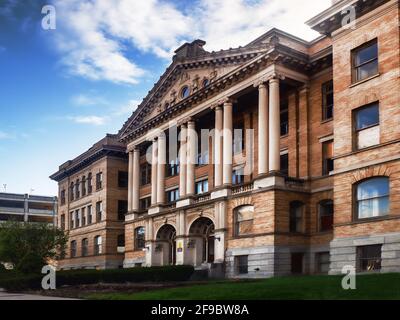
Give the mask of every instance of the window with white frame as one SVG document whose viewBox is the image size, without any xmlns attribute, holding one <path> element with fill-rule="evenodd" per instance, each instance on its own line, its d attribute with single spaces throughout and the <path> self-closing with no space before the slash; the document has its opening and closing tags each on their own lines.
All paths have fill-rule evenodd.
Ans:
<svg viewBox="0 0 400 320">
<path fill-rule="evenodd" d="M 389 204 L 390 206 L 389 197 L 390 192 L 389 183 L 389 178 L 385 177 L 379 177 L 366 180 L 356 185 L 356 190 L 355 194 L 356 198 L 356 214 L 358 219 L 365 219 L 378 217 L 385 216 L 389 214 Z"/>
<path fill-rule="evenodd" d="M 372 146 L 380 144 L 380 130 L 379 103 L 374 103 L 367 106 L 357 109 L 353 111 L 354 116 L 355 134 L 355 143 L 357 149 L 363 149 Z"/>
</svg>

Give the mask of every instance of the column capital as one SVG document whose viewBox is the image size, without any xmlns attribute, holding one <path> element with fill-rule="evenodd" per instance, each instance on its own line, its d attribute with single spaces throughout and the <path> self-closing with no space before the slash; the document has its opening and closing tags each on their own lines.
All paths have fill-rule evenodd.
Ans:
<svg viewBox="0 0 400 320">
<path fill-rule="evenodd" d="M 272 74 L 268 77 L 267 78 L 269 82 L 274 82 L 282 80 L 284 80 L 287 78 L 282 74 L 274 72 L 273 74 Z"/>
</svg>

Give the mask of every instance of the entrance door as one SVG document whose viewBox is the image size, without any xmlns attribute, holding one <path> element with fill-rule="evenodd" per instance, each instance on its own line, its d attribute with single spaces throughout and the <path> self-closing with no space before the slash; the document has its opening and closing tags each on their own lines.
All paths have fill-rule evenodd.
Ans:
<svg viewBox="0 0 400 320">
<path fill-rule="evenodd" d="M 303 260 L 304 254 L 302 253 L 292 253 L 291 258 L 291 270 L 292 274 L 302 274 L 303 272 Z"/>
<path fill-rule="evenodd" d="M 215 238 L 216 237 L 212 236 L 208 238 L 208 244 L 207 242 L 208 248 L 208 253 L 207 262 L 210 263 L 214 263 L 215 257 Z"/>
</svg>

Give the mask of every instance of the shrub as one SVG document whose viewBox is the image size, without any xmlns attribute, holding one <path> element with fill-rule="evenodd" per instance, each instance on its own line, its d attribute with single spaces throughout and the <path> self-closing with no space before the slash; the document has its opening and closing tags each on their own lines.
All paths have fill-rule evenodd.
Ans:
<svg viewBox="0 0 400 320">
<path fill-rule="evenodd" d="M 130 282 L 134 283 L 147 282 L 163 282 L 188 281 L 194 272 L 193 266 L 169 266 L 167 267 L 137 268 L 127 269 L 93 270 L 82 270 L 60 271 L 56 272 L 56 286 L 59 287 L 67 285 L 79 285 L 101 283 L 126 283 Z M 29 289 L 40 289 L 43 275 L 24 275 L 13 273 L 10 277 L 4 278 L 0 278 L 0 287 L 10 291 L 17 291 Z"/>
</svg>

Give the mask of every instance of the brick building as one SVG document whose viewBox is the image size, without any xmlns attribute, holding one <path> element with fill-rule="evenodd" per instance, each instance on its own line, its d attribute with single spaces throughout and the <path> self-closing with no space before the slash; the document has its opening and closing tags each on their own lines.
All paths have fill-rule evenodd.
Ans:
<svg viewBox="0 0 400 320">
<path fill-rule="evenodd" d="M 343 0 L 333 2 L 331 7 L 306 23 L 322 35 L 310 43 L 274 28 L 243 47 L 215 52 L 206 52 L 202 39 L 187 43 L 176 50 L 172 63 L 117 135 L 126 146 L 129 157 L 128 208 L 125 220 L 125 267 L 144 265 L 192 264 L 213 274 L 224 274 L 229 277 L 259 277 L 306 273 L 339 273 L 344 265 L 353 265 L 360 271 L 400 271 L 400 69 L 399 0 Z M 353 24 L 344 24 L 353 13 L 356 19 Z"/>
<path fill-rule="evenodd" d="M 76 158 L 61 165 L 58 171 L 50 177 L 59 183 L 58 226 L 69 234 L 69 243 L 66 259 L 59 262 L 59 269 L 94 268 L 115 268 L 122 267 L 124 258 L 124 216 L 127 210 L 128 164 L 125 145 L 119 142 L 116 135 L 108 135 L 87 151 Z"/>
</svg>

